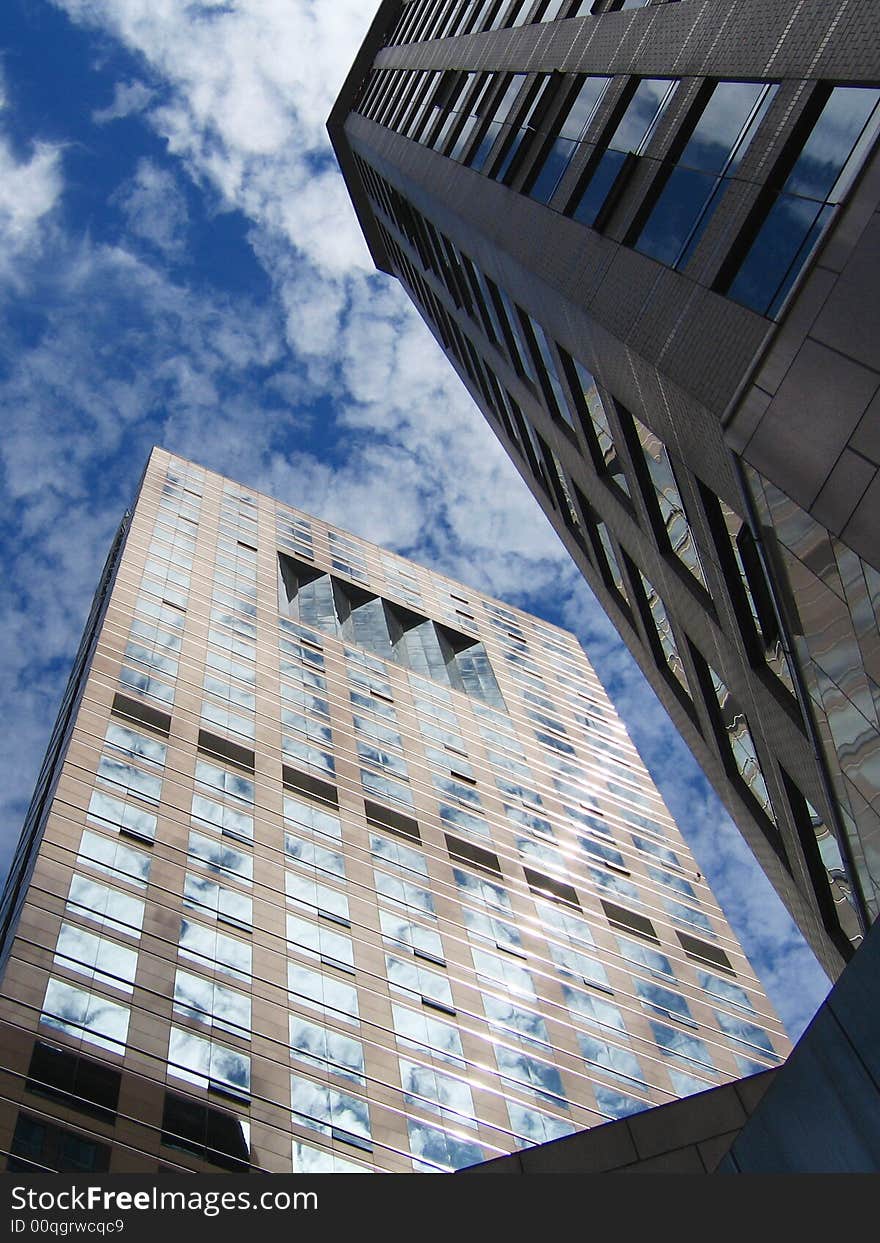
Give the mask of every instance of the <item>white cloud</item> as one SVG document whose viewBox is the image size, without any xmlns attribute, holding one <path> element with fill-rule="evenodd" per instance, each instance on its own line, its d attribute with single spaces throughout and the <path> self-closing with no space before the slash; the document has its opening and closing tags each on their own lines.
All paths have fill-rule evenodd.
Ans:
<svg viewBox="0 0 880 1243">
<path fill-rule="evenodd" d="M 113 101 L 106 107 L 92 111 L 92 120 L 95 124 L 102 125 L 143 112 L 155 98 L 155 92 L 142 82 L 135 80 L 127 83 L 119 82 L 115 84 Z"/>
<path fill-rule="evenodd" d="M 131 180 L 118 189 L 112 200 L 125 217 L 130 233 L 153 246 L 169 259 L 179 258 L 184 254 L 189 217 L 186 198 L 172 173 L 160 167 L 153 160 L 141 159 Z"/>
</svg>

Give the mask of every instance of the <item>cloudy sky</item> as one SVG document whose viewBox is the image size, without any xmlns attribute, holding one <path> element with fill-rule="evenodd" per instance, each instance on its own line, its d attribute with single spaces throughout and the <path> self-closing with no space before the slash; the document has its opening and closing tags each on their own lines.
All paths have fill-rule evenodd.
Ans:
<svg viewBox="0 0 880 1243">
<path fill-rule="evenodd" d="M 575 630 L 605 682 L 789 1030 L 798 1035 L 829 986 L 512 466 L 395 281 L 374 272 L 329 147 L 325 120 L 374 11 L 374 0 L 4 0 L 0 4 L 0 504 L 5 572 L 0 583 L 3 655 L 0 672 L 6 716 L 0 777 L 0 872 L 6 869 L 106 549 L 154 442 Z"/>
</svg>

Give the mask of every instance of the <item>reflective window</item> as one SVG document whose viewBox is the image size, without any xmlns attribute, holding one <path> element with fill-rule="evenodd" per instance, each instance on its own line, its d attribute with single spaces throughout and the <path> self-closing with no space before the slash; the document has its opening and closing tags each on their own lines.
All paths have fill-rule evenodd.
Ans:
<svg viewBox="0 0 880 1243">
<path fill-rule="evenodd" d="M 687 1069 L 694 1064 L 699 1068 L 714 1068 L 715 1065 L 708 1047 L 702 1039 L 677 1027 L 669 1027 L 650 1019 L 650 1026 L 659 1049 L 664 1055 L 684 1064 Z"/>
<path fill-rule="evenodd" d="M 517 1147 L 544 1143 L 574 1133 L 575 1127 L 568 1121 L 539 1111 L 509 1099 L 506 1103 L 511 1127 L 515 1136 Z"/>
<path fill-rule="evenodd" d="M 168 746 L 158 740 L 111 720 L 106 732 L 105 741 L 114 748 L 121 751 L 139 762 L 164 767 Z"/>
<path fill-rule="evenodd" d="M 646 498 L 656 504 L 660 529 L 669 548 L 693 575 L 704 589 L 706 583 L 699 554 L 678 486 L 673 466 L 666 448 L 657 436 L 634 416 L 629 414 L 640 444 L 649 477 L 653 487 L 653 497 Z"/>
<path fill-rule="evenodd" d="M 178 1015 L 249 1039 L 251 1026 L 251 1002 L 249 997 L 216 982 L 178 969 L 175 976 L 174 1011 Z"/>
<path fill-rule="evenodd" d="M 537 996 L 532 976 L 527 970 L 506 958 L 473 946 L 471 952 L 476 972 L 479 977 L 492 983 L 501 984 L 515 994 L 532 998 Z"/>
<path fill-rule="evenodd" d="M 62 923 L 59 931 L 54 958 L 56 965 L 81 974 L 92 981 L 131 995 L 137 967 L 137 951 L 118 944 L 110 939 L 90 933 L 72 924 Z"/>
<path fill-rule="evenodd" d="M 550 1041 L 545 1021 L 541 1015 L 525 1008 L 508 999 L 504 999 L 483 993 L 483 1005 L 490 1026 L 500 1030 L 513 1037 L 519 1042 L 534 1045 L 549 1045 Z"/>
<path fill-rule="evenodd" d="M 287 919 L 287 939 L 290 947 L 305 956 L 319 959 L 323 963 L 350 971 L 354 970 L 353 944 L 351 938 L 331 928 L 288 914 Z"/>
<path fill-rule="evenodd" d="M 714 1014 L 721 1030 L 736 1044 L 745 1046 L 750 1052 L 756 1050 L 770 1056 L 774 1060 L 778 1060 L 767 1032 L 762 1028 L 740 1017 L 731 1015 L 719 1010 L 715 1010 Z"/>
<path fill-rule="evenodd" d="M 145 772 L 135 765 L 112 756 L 105 755 L 100 758 L 97 773 L 98 780 L 151 803 L 157 803 L 161 795 L 162 780 L 159 776 Z"/>
<path fill-rule="evenodd" d="M 397 1004 L 392 1004 L 393 1023 L 399 1046 L 417 1049 L 421 1054 L 428 1053 L 439 1059 L 458 1065 L 464 1065 L 460 1033 L 457 1028 L 422 1011 L 414 1011 Z"/>
<path fill-rule="evenodd" d="M 444 960 L 443 946 L 439 935 L 435 931 L 424 928 L 400 915 L 380 909 L 379 913 L 381 930 L 384 938 L 388 939 L 418 955 L 427 957 L 442 964 Z"/>
<path fill-rule="evenodd" d="M 332 1173 L 367 1174 L 373 1171 L 357 1163 L 346 1160 L 337 1153 L 319 1149 L 295 1139 L 292 1143 L 292 1172 L 301 1174 Z"/>
<path fill-rule="evenodd" d="M 422 1122 L 408 1117 L 407 1124 L 410 1147 L 413 1157 L 413 1167 L 419 1172 L 433 1172 L 439 1170 L 454 1170 L 485 1161 L 484 1151 L 478 1144 L 465 1140 Z"/>
<path fill-rule="evenodd" d="M 831 89 L 826 101 L 778 193 L 763 210 L 757 232 L 746 255 L 726 281 L 726 294 L 763 315 L 775 317 L 830 219 L 837 204 L 843 200 L 875 140 L 880 119 L 878 108 L 880 91 L 874 88 L 838 86 Z"/>
<path fill-rule="evenodd" d="M 171 1027 L 168 1056 L 168 1074 L 203 1088 L 221 1088 L 244 1094 L 249 1093 L 251 1068 L 249 1056 L 191 1032 Z"/>
<path fill-rule="evenodd" d="M 285 853 L 305 867 L 312 868 L 343 879 L 345 878 L 344 857 L 340 852 L 331 850 L 312 841 L 299 838 L 289 833 L 285 833 L 284 840 Z"/>
<path fill-rule="evenodd" d="M 650 1102 L 638 1099 L 599 1084 L 594 1084 L 593 1089 L 599 1109 L 605 1116 L 614 1119 L 619 1119 L 647 1109 L 651 1107 Z"/>
<path fill-rule="evenodd" d="M 636 248 L 669 265 L 678 267 L 687 262 L 713 214 L 729 181 L 733 176 L 776 92 L 776 87 L 760 83 L 736 82 L 718 82 L 708 99 L 686 145 L 668 175 L 636 243 Z"/>
<path fill-rule="evenodd" d="M 292 1057 L 322 1071 L 332 1073 L 360 1084 L 364 1084 L 364 1058 L 363 1047 L 358 1040 L 305 1019 L 292 1013 L 289 1017 L 290 1044 Z"/>
<path fill-rule="evenodd" d="M 49 978 L 40 1020 L 42 1024 L 59 1030 L 114 1053 L 123 1054 L 127 1037 L 130 1013 L 128 1008 L 61 980 Z"/>
<path fill-rule="evenodd" d="M 250 884 L 253 876 L 253 859 L 249 854 L 234 848 L 222 841 L 192 831 L 189 836 L 188 851 L 190 857 L 204 864 L 208 871 L 222 876 L 226 875 L 245 884 Z"/>
<path fill-rule="evenodd" d="M 303 876 L 297 873 L 287 872 L 285 876 L 285 889 L 288 899 L 298 905 L 308 908 L 345 925 L 349 924 L 349 906 L 345 895 L 319 882 L 315 878 Z"/>
<path fill-rule="evenodd" d="M 582 183 L 569 210 L 574 218 L 587 225 L 593 226 L 629 153 L 641 154 L 648 143 L 675 90 L 676 83 L 663 79 L 643 79 L 638 84 L 622 116 L 604 146 L 600 148 L 588 167 L 586 183 Z"/>
<path fill-rule="evenodd" d="M 73 913 L 113 930 L 138 938 L 143 922 L 145 904 L 142 900 L 75 873 L 71 880 L 66 908 Z"/>
<path fill-rule="evenodd" d="M 371 1140 L 369 1108 L 365 1101 L 331 1087 L 314 1083 L 295 1075 L 291 1075 L 291 1108 L 294 1122 L 369 1151 L 372 1147 Z"/>
<path fill-rule="evenodd" d="M 288 985 L 291 1003 L 308 1006 L 319 1011 L 329 1019 L 342 1020 L 358 1026 L 358 1010 L 357 989 L 351 985 L 336 979 L 331 975 L 311 970 L 297 963 L 288 962 Z"/>
<path fill-rule="evenodd" d="M 77 863 L 91 866 L 94 870 L 104 873 L 141 889 L 145 888 L 149 877 L 151 860 L 148 854 L 86 829 L 82 834 Z"/>
<path fill-rule="evenodd" d="M 558 137 L 554 139 L 529 179 L 528 194 L 540 202 L 549 203 L 567 170 L 596 112 L 611 79 L 607 77 L 588 77 L 580 79 L 573 96 L 561 116 Z"/>
<path fill-rule="evenodd" d="M 424 855 L 396 841 L 374 834 L 370 834 L 370 847 L 373 857 L 384 863 L 394 865 L 402 869 L 427 877 L 428 873 L 427 863 Z"/>
<path fill-rule="evenodd" d="M 476 1127 L 471 1091 L 467 1083 L 432 1067 L 422 1065 L 399 1057 L 399 1063 L 404 1100 L 404 1104 L 437 1114 L 441 1117 L 460 1124 Z"/>
<path fill-rule="evenodd" d="M 557 1068 L 536 1058 L 522 1049 L 511 1049 L 497 1043 L 494 1048 L 500 1076 L 505 1087 L 528 1092 L 555 1105 L 567 1107 L 567 1103 L 560 1073 Z"/>
<path fill-rule="evenodd" d="M 253 920 L 253 903 L 251 897 L 221 885 L 217 882 L 193 873 L 186 873 L 184 885 L 184 905 L 245 928 L 251 929 Z"/>
<path fill-rule="evenodd" d="M 377 894 L 384 900 L 412 909 L 424 917 L 435 918 L 434 898 L 430 892 L 401 878 L 374 871 L 374 877 Z"/>
<path fill-rule="evenodd" d="M 195 961 L 237 978 L 248 979 L 251 973 L 251 949 L 250 945 L 225 935 L 217 930 L 184 918 L 181 922 L 179 941 L 179 957 Z"/>
<path fill-rule="evenodd" d="M 451 1011 L 454 1007 L 450 983 L 446 977 L 419 964 L 411 959 L 406 960 L 386 953 L 385 957 L 387 977 L 392 988 L 431 1002 Z"/>
</svg>

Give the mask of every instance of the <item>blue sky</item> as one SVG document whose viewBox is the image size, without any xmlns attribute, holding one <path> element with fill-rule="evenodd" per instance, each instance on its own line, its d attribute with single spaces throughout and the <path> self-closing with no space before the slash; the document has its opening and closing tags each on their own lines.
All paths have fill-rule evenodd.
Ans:
<svg viewBox="0 0 880 1243">
<path fill-rule="evenodd" d="M 829 985 L 530 495 L 397 284 L 374 271 L 330 151 L 324 122 L 376 7 L 373 0 L 5 0 L 0 15 L 0 510 L 5 572 L 0 587 L 4 660 L 0 666 L 7 727 L 2 741 L 0 870 L 6 870 L 108 543 L 155 442 L 576 631 L 603 679 L 791 1034 L 801 1032 Z"/>
</svg>

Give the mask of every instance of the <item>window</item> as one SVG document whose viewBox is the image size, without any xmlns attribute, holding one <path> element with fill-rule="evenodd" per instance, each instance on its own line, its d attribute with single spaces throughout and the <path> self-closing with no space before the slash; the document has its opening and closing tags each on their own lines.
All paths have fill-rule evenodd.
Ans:
<svg viewBox="0 0 880 1243">
<path fill-rule="evenodd" d="M 450 1012 L 454 1012 L 454 1005 L 450 983 L 446 977 L 428 969 L 411 960 L 406 960 L 386 953 L 385 958 L 387 975 L 392 991 L 403 992 L 416 997 L 426 1003 L 435 1005 Z"/>
<path fill-rule="evenodd" d="M 768 789 L 747 718 L 737 699 L 713 668 L 703 661 L 703 667 L 707 674 L 717 707 L 714 713 L 720 742 L 732 764 L 734 772 L 774 827 L 776 820 Z"/>
<path fill-rule="evenodd" d="M 873 144 L 880 124 L 880 90 L 874 88 L 839 86 L 819 88 L 805 113 L 792 149 L 784 153 L 717 282 L 719 291 L 763 315 L 774 318 L 838 206 L 842 202 Z M 784 178 L 780 192 L 771 189 Z M 742 245 L 749 247 L 743 257 Z"/>
<path fill-rule="evenodd" d="M 161 1138 L 164 1145 L 191 1153 L 222 1169 L 234 1172 L 247 1172 L 249 1165 L 248 1123 L 230 1113 L 173 1092 L 165 1092 Z"/>
<path fill-rule="evenodd" d="M 413 1157 L 413 1167 L 418 1171 L 427 1172 L 455 1170 L 481 1162 L 485 1159 L 484 1151 L 478 1144 L 468 1141 L 409 1117 L 407 1123 L 410 1147 Z"/>
<path fill-rule="evenodd" d="M 132 885 L 140 889 L 144 889 L 149 878 L 151 861 L 149 855 L 86 829 L 82 835 L 76 864 L 89 866 L 95 870 Z"/>
<path fill-rule="evenodd" d="M 490 1026 L 503 1032 L 508 1038 L 512 1037 L 521 1044 L 550 1046 L 549 1036 L 544 1018 L 539 1014 L 524 1008 L 510 1000 L 484 994 L 483 999 L 484 1009 Z"/>
<path fill-rule="evenodd" d="M 647 1082 L 638 1059 L 631 1051 L 609 1043 L 593 1034 L 578 1032 L 577 1037 L 581 1052 L 586 1061 L 610 1076 L 631 1084 L 635 1083 L 647 1087 Z"/>
<path fill-rule="evenodd" d="M 616 1090 L 594 1083 L 593 1089 L 600 1112 L 612 1119 L 619 1119 L 650 1108 L 650 1102 L 631 1097 Z"/>
<path fill-rule="evenodd" d="M 144 901 L 78 874 L 73 874 L 71 881 L 67 904 L 68 911 L 115 931 L 139 938 L 144 916 Z"/>
<path fill-rule="evenodd" d="M 350 972 L 354 972 L 354 961 L 353 946 L 351 938 L 335 930 L 291 914 L 287 915 L 287 939 L 290 947 L 307 957 L 319 959 L 322 963 Z"/>
<path fill-rule="evenodd" d="M 109 1124 L 115 1122 L 121 1076 L 119 1071 L 83 1055 L 39 1040 L 34 1043 L 26 1084 L 28 1092 L 56 1100 L 69 1107 L 91 1115 Z"/>
<path fill-rule="evenodd" d="M 203 1088 L 239 1096 L 248 1094 L 250 1090 L 250 1058 L 245 1054 L 188 1031 L 171 1027 L 168 1055 L 168 1074 Z"/>
<path fill-rule="evenodd" d="M 88 932 L 72 924 L 62 923 L 59 931 L 54 958 L 56 965 L 85 976 L 89 980 L 130 995 L 133 990 L 133 983 L 137 967 L 137 951 L 118 944 L 114 941 Z"/>
<path fill-rule="evenodd" d="M 633 446 L 644 465 L 650 487 L 645 489 L 645 498 L 654 517 L 655 532 L 659 544 L 675 554 L 705 591 L 706 584 L 699 553 L 681 495 L 672 462 L 666 448 L 659 438 L 636 417 L 628 414 L 638 444 Z"/>
<path fill-rule="evenodd" d="M 540 157 L 526 184 L 529 195 L 540 202 L 549 204 L 567 170 L 596 113 L 610 81 L 610 77 L 578 77 L 576 84 L 557 121 L 559 128 L 557 137 L 553 138 Z"/>
<path fill-rule="evenodd" d="M 180 1016 L 249 1039 L 251 1024 L 251 1005 L 250 998 L 219 983 L 178 970 L 175 977 L 174 1000 L 174 1013 Z"/>
<path fill-rule="evenodd" d="M 206 926 L 184 918 L 181 922 L 179 938 L 179 954 L 181 958 L 193 961 L 239 979 L 248 980 L 251 973 L 251 946 Z"/>
<path fill-rule="evenodd" d="M 39 1173 L 48 1172 L 105 1172 L 109 1169 L 111 1149 L 108 1145 L 94 1142 L 68 1129 L 57 1126 L 20 1112 L 17 1119 L 6 1168 L 11 1172 Z"/>
<path fill-rule="evenodd" d="M 379 914 L 383 937 L 411 951 L 417 956 L 427 958 L 441 965 L 445 963 L 442 942 L 438 933 L 414 923 L 401 915 L 380 909 Z"/>
<path fill-rule="evenodd" d="M 533 998 L 537 996 L 533 979 L 529 971 L 506 958 L 477 947 L 472 947 L 471 952 L 475 970 L 480 978 L 492 984 L 502 985 L 504 990 L 516 995 Z"/>
<path fill-rule="evenodd" d="M 635 244 L 637 249 L 673 267 L 683 266 L 692 254 L 776 93 L 776 87 L 760 83 L 736 82 L 718 82 L 706 101 L 681 153 L 656 184 L 653 206 Z"/>
<path fill-rule="evenodd" d="M 291 1109 L 294 1123 L 301 1125 L 368 1151 L 372 1150 L 369 1109 L 365 1101 L 328 1086 L 313 1083 L 296 1075 L 291 1075 Z"/>
<path fill-rule="evenodd" d="M 417 1049 L 422 1056 L 427 1053 L 438 1059 L 463 1066 L 464 1060 L 460 1034 L 457 1028 L 421 1011 L 417 1012 L 396 1004 L 392 1004 L 393 1023 L 399 1046 Z"/>
<path fill-rule="evenodd" d="M 648 144 L 675 90 L 676 82 L 663 79 L 641 79 L 631 94 L 622 115 L 604 145 L 600 144 L 588 165 L 586 173 L 569 207 L 569 214 L 585 225 L 594 227 L 629 156 L 641 154 Z"/>
<path fill-rule="evenodd" d="M 297 963 L 288 962 L 288 984 L 291 1004 L 303 1005 L 316 1010 L 330 1019 L 345 1021 L 358 1027 L 358 1012 L 357 989 L 329 975 L 306 968 Z"/>
<path fill-rule="evenodd" d="M 249 854 L 231 847 L 226 842 L 206 837 L 194 831 L 189 834 L 188 851 L 190 858 L 205 865 L 208 871 L 223 876 L 227 876 L 247 885 L 251 883 L 253 875 L 253 859 Z"/>
<path fill-rule="evenodd" d="M 285 833 L 284 842 L 285 853 L 298 862 L 301 866 L 321 871 L 344 880 L 345 879 L 344 856 L 337 851 L 331 850 L 312 841 L 299 838 L 289 833 Z"/>
<path fill-rule="evenodd" d="M 98 763 L 97 778 L 103 784 L 110 785 L 128 795 L 132 795 L 151 803 L 158 803 L 161 794 L 162 780 L 159 776 L 146 772 L 134 765 L 112 756 L 103 755 Z"/>
<path fill-rule="evenodd" d="M 184 905 L 249 930 L 252 926 L 253 918 L 253 903 L 251 897 L 224 886 L 205 877 L 191 873 L 186 873 L 184 885 Z"/>
<path fill-rule="evenodd" d="M 364 1056 L 362 1044 L 354 1038 L 309 1021 L 292 1013 L 289 1017 L 289 1037 L 292 1057 L 322 1071 L 332 1073 L 360 1084 L 364 1084 Z"/>
<path fill-rule="evenodd" d="M 668 1027 L 652 1019 L 650 1025 L 656 1042 L 663 1055 L 683 1064 L 687 1069 L 695 1065 L 699 1069 L 714 1068 L 714 1063 L 707 1045 L 702 1039 L 679 1028 Z"/>
<path fill-rule="evenodd" d="M 555 1066 L 543 1062 L 520 1049 L 512 1049 L 496 1044 L 494 1050 L 503 1087 L 528 1092 L 554 1105 L 568 1107 L 560 1073 Z"/>
<path fill-rule="evenodd" d="M 757 1053 L 768 1057 L 775 1062 L 778 1058 L 768 1035 L 764 1029 L 740 1017 L 731 1015 L 715 1009 L 714 1013 L 720 1028 L 734 1044 L 744 1046 L 751 1055 Z"/>
<path fill-rule="evenodd" d="M 373 1172 L 361 1165 L 341 1157 L 338 1153 L 322 1150 L 295 1139 L 292 1143 L 292 1172 L 301 1174 L 326 1173 L 366 1174 Z"/>
<path fill-rule="evenodd" d="M 506 1103 L 511 1126 L 519 1148 L 530 1145 L 544 1143 L 573 1133 L 576 1128 L 567 1120 L 546 1114 L 509 1099 Z"/>
<path fill-rule="evenodd" d="M 127 1037 L 130 1012 L 127 1008 L 89 991 L 75 987 L 62 980 L 49 978 L 41 1015 L 42 1023 L 114 1053 L 123 1054 Z"/>
<path fill-rule="evenodd" d="M 285 889 L 288 900 L 295 904 L 348 927 L 350 921 L 348 901 L 344 894 L 318 882 L 315 878 L 307 877 L 288 871 L 285 875 Z"/>
<path fill-rule="evenodd" d="M 476 1127 L 472 1095 L 467 1083 L 432 1067 L 415 1063 L 399 1057 L 399 1063 L 404 1104 L 437 1114 L 442 1118 L 468 1126 Z"/>
</svg>

